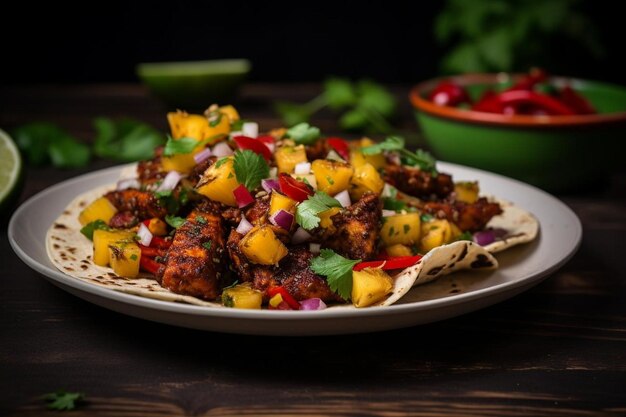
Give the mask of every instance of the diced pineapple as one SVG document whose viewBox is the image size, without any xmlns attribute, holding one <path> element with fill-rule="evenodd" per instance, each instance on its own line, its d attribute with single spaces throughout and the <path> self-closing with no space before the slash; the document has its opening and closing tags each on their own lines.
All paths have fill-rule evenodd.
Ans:
<svg viewBox="0 0 626 417">
<path fill-rule="evenodd" d="M 402 244 L 395 244 L 390 246 L 389 246 L 385 249 L 388 255 L 392 257 L 396 257 L 413 256 L 413 253 L 410 247 L 407 246 Z"/>
<path fill-rule="evenodd" d="M 118 211 L 114 205 L 105 197 L 100 197 L 83 209 L 79 215 L 79 221 L 83 226 L 97 220 L 101 220 L 108 224 L 110 220 Z"/>
<path fill-rule="evenodd" d="M 176 171 L 182 174 L 189 174 L 196 165 L 196 163 L 193 156 L 204 148 L 203 144 L 190 153 L 186 154 L 176 154 L 169 156 L 162 156 L 161 161 L 163 170 L 168 172 L 171 171 Z"/>
<path fill-rule="evenodd" d="M 297 202 L 275 190 L 273 190 L 271 196 L 269 214 L 270 216 L 276 213 L 281 210 L 283 210 L 287 212 L 294 213 Z"/>
<path fill-rule="evenodd" d="M 341 208 L 335 207 L 333 207 L 329 209 L 322 212 L 318 214 L 319 219 L 320 217 L 320 222 L 319 226 L 323 228 L 328 228 L 332 226 L 333 226 L 333 222 L 331 218 L 331 217 L 335 215 L 341 211 Z"/>
<path fill-rule="evenodd" d="M 148 227 L 149 231 L 154 235 L 159 236 L 164 236 L 168 233 L 167 229 L 167 225 L 164 221 L 156 217 L 149 220 Z"/>
<path fill-rule="evenodd" d="M 420 225 L 421 221 L 419 213 L 407 213 L 383 218 L 383 225 L 381 229 L 381 238 L 385 246 L 390 246 L 398 244 L 407 245 L 412 245 L 419 242 L 420 236 Z"/>
<path fill-rule="evenodd" d="M 93 260 L 96 265 L 103 266 L 109 265 L 109 245 L 114 242 L 126 240 L 132 240 L 135 234 L 136 233 L 124 230 L 116 230 L 110 231 L 98 229 L 93 232 Z"/>
<path fill-rule="evenodd" d="M 246 234 L 239 244 L 240 249 L 251 262 L 264 265 L 276 265 L 283 257 L 287 255 L 288 251 L 284 244 L 277 238 L 272 228 L 268 225 L 256 226 Z"/>
<path fill-rule="evenodd" d="M 295 167 L 298 163 L 307 162 L 307 158 L 305 149 L 303 145 L 297 146 L 283 146 L 277 149 L 274 155 L 278 170 L 279 173 L 292 173 Z"/>
<path fill-rule="evenodd" d="M 454 191 L 456 195 L 456 200 L 459 201 L 471 204 L 478 200 L 479 191 L 479 187 L 477 182 L 457 182 L 455 184 Z"/>
<path fill-rule="evenodd" d="M 357 307 L 366 307 L 381 301 L 392 291 L 393 285 L 393 279 L 381 269 L 373 268 L 366 268 L 360 271 L 353 271 L 353 284 L 351 296 L 353 305 Z"/>
<path fill-rule="evenodd" d="M 240 120 L 240 116 L 237 110 L 231 105 L 227 105 L 219 107 L 218 111 L 226 116 L 231 124 L 236 121 Z"/>
<path fill-rule="evenodd" d="M 382 191 L 384 187 L 384 181 L 372 164 L 366 163 L 360 167 L 356 168 L 351 180 L 350 196 L 353 202 L 361 198 L 361 196 L 367 192 L 372 192 L 379 195 Z"/>
<path fill-rule="evenodd" d="M 202 141 L 206 139 L 211 139 L 210 143 L 214 143 L 221 139 L 221 136 L 227 135 L 230 131 L 230 121 L 228 116 L 219 117 L 216 121 L 210 124 L 208 119 L 204 115 L 190 114 L 181 111 L 168 113 L 167 116 L 173 138 L 176 139 L 187 137 Z"/>
<path fill-rule="evenodd" d="M 219 160 L 207 169 L 198 183 L 196 191 L 201 194 L 211 199 L 233 207 L 237 205 L 233 192 L 239 185 L 234 169 L 234 160 L 231 156 L 227 158 Z"/>
<path fill-rule="evenodd" d="M 452 232 L 449 221 L 443 219 L 437 219 L 424 223 L 422 226 L 422 236 L 420 244 L 420 252 L 425 253 L 436 247 L 449 243 L 452 239 Z"/>
<path fill-rule="evenodd" d="M 301 175 L 297 174 L 291 174 L 291 177 L 306 184 L 311 186 L 314 190 L 318 189 L 318 187 L 315 175 L 311 174 L 305 174 Z"/>
<path fill-rule="evenodd" d="M 318 189 L 325 192 L 330 195 L 334 195 L 342 191 L 347 190 L 350 184 L 350 180 L 354 172 L 354 168 L 350 164 L 337 161 L 325 160 L 317 159 L 312 164 L 312 170 L 316 179 Z"/>
<path fill-rule="evenodd" d="M 129 278 L 135 278 L 139 274 L 141 250 L 137 244 L 131 239 L 122 240 L 110 243 L 108 247 L 109 257 L 109 262 L 115 273 L 119 276 Z"/>
<path fill-rule="evenodd" d="M 260 309 L 262 304 L 263 296 L 261 292 L 255 289 L 253 289 L 249 283 L 232 286 L 234 287 L 225 288 L 222 294 L 222 302 L 224 306 L 228 307 L 244 309 Z"/>
<path fill-rule="evenodd" d="M 353 142 L 351 145 L 350 163 L 356 168 L 358 168 L 368 163 L 375 167 L 373 168 L 379 169 L 383 168 L 386 164 L 384 154 L 368 155 L 364 155 L 360 150 L 360 148 L 370 146 L 375 144 L 375 142 L 368 138 L 362 138 L 361 140 Z"/>
</svg>

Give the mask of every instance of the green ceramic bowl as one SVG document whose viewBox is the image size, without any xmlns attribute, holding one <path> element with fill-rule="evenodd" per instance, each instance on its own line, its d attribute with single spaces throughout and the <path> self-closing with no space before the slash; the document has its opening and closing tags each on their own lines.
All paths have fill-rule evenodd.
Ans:
<svg viewBox="0 0 626 417">
<path fill-rule="evenodd" d="M 166 102 L 170 107 L 188 110 L 202 110 L 214 103 L 230 98 L 247 77 L 251 67 L 250 61 L 243 59 L 196 61 L 182 62 L 146 63 L 139 64 L 136 69 L 138 76 L 154 95 Z"/>
<path fill-rule="evenodd" d="M 599 114 L 567 116 L 535 116 L 517 115 L 511 116 L 466 110 L 436 105 L 427 99 L 428 94 L 442 79 L 435 79 L 423 82 L 412 89 L 410 97 L 423 133 L 435 156 L 443 160 L 454 162 L 504 174 L 552 191 L 566 191 L 580 188 L 598 181 L 617 167 L 623 158 L 619 151 L 624 147 L 620 145 L 626 138 L 626 87 L 591 81 L 553 77 L 550 81 L 558 86 L 567 83 L 584 96 L 594 105 Z M 469 74 L 450 78 L 467 88 L 472 98 L 477 98 L 484 90 L 502 82 L 500 74 Z"/>
</svg>

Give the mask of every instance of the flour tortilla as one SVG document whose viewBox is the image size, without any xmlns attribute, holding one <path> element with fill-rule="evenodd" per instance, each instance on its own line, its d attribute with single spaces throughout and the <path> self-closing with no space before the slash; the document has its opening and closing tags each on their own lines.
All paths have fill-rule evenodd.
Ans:
<svg viewBox="0 0 626 417">
<path fill-rule="evenodd" d="M 224 308 L 220 303 L 206 301 L 190 296 L 176 294 L 162 287 L 149 274 L 141 273 L 138 278 L 130 279 L 117 276 L 110 268 L 96 265 L 92 262 L 92 243 L 80 233 L 81 226 L 78 220 L 79 213 L 90 203 L 115 188 L 114 184 L 94 189 L 75 198 L 53 224 L 47 233 L 46 242 L 48 256 L 59 270 L 75 278 L 98 286 L 133 295 L 167 301 L 220 308 Z M 483 270 L 491 270 L 499 267 L 496 258 L 491 254 L 515 245 L 533 240 L 538 233 L 538 222 L 532 215 L 508 202 L 500 201 L 504 212 L 492 220 L 487 227 L 501 228 L 508 231 L 507 238 L 483 247 L 468 241 L 460 241 L 435 248 L 425 255 L 421 262 L 402 271 L 394 277 L 394 286 L 390 296 L 377 305 L 383 306 L 391 305 L 403 297 L 412 287 L 432 281 L 439 277 L 462 269 Z M 331 308 L 356 308 L 351 305 L 331 306 Z"/>
</svg>

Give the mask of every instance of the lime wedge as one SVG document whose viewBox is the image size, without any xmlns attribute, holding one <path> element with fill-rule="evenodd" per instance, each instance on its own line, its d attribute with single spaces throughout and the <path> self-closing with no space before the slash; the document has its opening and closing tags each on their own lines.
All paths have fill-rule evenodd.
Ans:
<svg viewBox="0 0 626 417">
<path fill-rule="evenodd" d="M 0 129 L 0 161 L 2 161 L 0 164 L 0 213 L 2 213 L 11 206 L 17 196 L 17 192 L 19 188 L 22 168 L 22 163 L 19 151 L 10 137 L 4 131 Z"/>
<path fill-rule="evenodd" d="M 250 61 L 243 59 L 222 60 L 154 63 L 142 63 L 137 66 L 137 75 L 146 84 L 153 94 L 161 98 L 170 106 L 188 110 L 199 109 L 203 110 L 211 104 L 227 98 L 235 93 L 240 84 L 246 79 L 251 67 Z"/>
</svg>

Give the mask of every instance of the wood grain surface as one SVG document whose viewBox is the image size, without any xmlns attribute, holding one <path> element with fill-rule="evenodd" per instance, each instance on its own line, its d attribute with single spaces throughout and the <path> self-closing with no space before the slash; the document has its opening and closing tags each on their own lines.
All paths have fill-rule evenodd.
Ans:
<svg viewBox="0 0 626 417">
<path fill-rule="evenodd" d="M 94 306 L 54 287 L 16 258 L 7 241 L 5 219 L 0 240 L 0 415 L 17 416 L 58 415 L 47 411 L 40 395 L 60 388 L 87 393 L 87 403 L 67 415 L 80 416 L 504 416 L 626 416 L 626 173 L 618 172 L 597 189 L 559 196 L 582 220 L 585 236 L 580 250 L 569 263 L 537 287 L 501 304 L 464 316 L 434 324 L 375 334 L 306 338 L 282 338 L 242 336 L 194 331 L 131 318 Z M 165 129 L 165 107 L 148 96 L 142 88 L 131 85 L 101 85 L 97 86 L 3 87 L 0 91 L 0 127 L 7 129 L 35 119 L 57 122 L 87 142 L 92 134 L 91 119 L 96 116 L 132 116 Z M 304 101 L 320 90 L 318 85 L 249 85 L 236 101 L 244 117 L 257 120 L 266 128 L 280 125 L 270 109 L 272 98 Z M 82 170 L 29 169 L 21 201 L 52 184 L 114 163 L 99 160 Z M 408 86 L 395 88 L 403 102 L 399 123 L 405 130 L 415 129 L 405 95 Z M 323 113 L 315 122 L 327 131 L 337 130 L 331 114 Z"/>
</svg>

